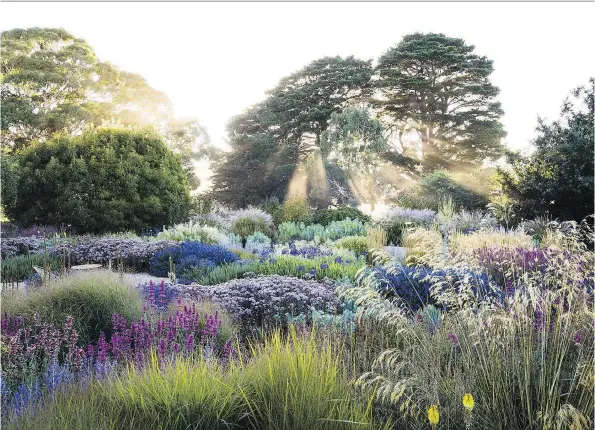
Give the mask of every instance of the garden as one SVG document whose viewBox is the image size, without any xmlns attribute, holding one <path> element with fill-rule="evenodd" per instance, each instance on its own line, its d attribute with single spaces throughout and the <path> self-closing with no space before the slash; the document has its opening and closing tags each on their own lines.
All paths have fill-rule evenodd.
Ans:
<svg viewBox="0 0 595 430">
<path fill-rule="evenodd" d="M 504 150 L 498 89 L 489 82 L 493 64 L 462 40 L 435 33 L 407 35 L 373 64 L 353 57 L 324 57 L 285 78 L 260 102 L 228 121 L 228 152 L 212 147 L 200 123 L 174 118 L 168 98 L 140 77 L 98 60 L 88 43 L 61 29 L 35 28 L 2 32 L 2 175 L 0 379 L 2 429 L 98 429 L 495 429 L 499 430 L 586 429 L 595 426 L 595 269 L 593 201 L 593 81 L 573 91 L 556 122 L 540 122 L 530 156 Z M 208 162 L 214 173 L 208 186 L 199 188 L 196 161 Z M 418 131 L 423 135 L 421 146 L 406 146 Z M 449 107 L 435 107 L 437 99 L 461 102 Z M 419 92 L 439 97 L 412 100 Z"/>
</svg>

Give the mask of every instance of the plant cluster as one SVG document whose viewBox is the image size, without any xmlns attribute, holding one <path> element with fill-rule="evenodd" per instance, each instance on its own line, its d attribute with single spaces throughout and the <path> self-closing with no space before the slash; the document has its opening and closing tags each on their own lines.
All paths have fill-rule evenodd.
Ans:
<svg viewBox="0 0 595 430">
<path fill-rule="evenodd" d="M 172 241 L 162 240 L 145 240 L 138 238 L 126 238 L 92 237 L 88 238 L 84 237 L 82 240 L 78 241 L 72 245 L 68 245 L 70 254 L 71 264 L 75 265 L 80 264 L 95 263 L 105 265 L 111 260 L 113 266 L 117 265 L 120 259 L 125 266 L 139 271 L 147 270 L 150 261 L 157 252 L 176 244 Z M 56 246 L 51 249 L 54 254 L 58 254 L 62 253 L 62 246 Z"/>
<path fill-rule="evenodd" d="M 321 282 L 311 281 L 285 276 L 271 275 L 232 280 L 221 284 L 208 286 L 193 287 L 190 293 L 191 297 L 200 301 L 211 301 L 219 304 L 245 326 L 259 328 L 273 323 L 275 315 L 285 316 L 287 314 L 294 316 L 308 313 L 311 308 L 330 313 L 335 313 L 341 309 L 341 305 L 334 294 L 334 283 L 325 281 Z"/>
<path fill-rule="evenodd" d="M 180 244 L 163 249 L 157 252 L 151 259 L 149 265 L 149 273 L 154 276 L 163 277 L 167 277 L 170 270 L 170 261 L 175 266 L 176 276 L 184 277 L 188 277 L 190 272 L 197 270 L 209 269 L 222 264 L 228 264 L 237 261 L 239 258 L 233 253 L 227 249 L 217 245 L 211 245 L 199 242 L 188 241 Z"/>
<path fill-rule="evenodd" d="M 371 217 L 365 214 L 355 207 L 347 206 L 341 206 L 341 207 L 329 209 L 320 209 L 314 212 L 312 219 L 313 223 L 325 226 L 334 221 L 340 221 L 348 218 L 352 220 L 359 220 L 365 223 L 371 222 Z"/>
</svg>

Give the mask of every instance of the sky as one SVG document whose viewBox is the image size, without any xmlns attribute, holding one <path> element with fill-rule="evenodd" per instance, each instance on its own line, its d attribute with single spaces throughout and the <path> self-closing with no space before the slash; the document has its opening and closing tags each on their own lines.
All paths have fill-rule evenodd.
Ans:
<svg viewBox="0 0 595 430">
<path fill-rule="evenodd" d="M 224 141 L 226 121 L 264 98 L 266 90 L 274 87 L 281 78 L 324 56 L 353 55 L 362 59 L 375 59 L 397 44 L 405 34 L 415 32 L 434 32 L 462 38 L 495 63 L 491 81 L 502 90 L 498 98 L 505 112 L 503 122 L 508 133 L 505 142 L 513 149 L 527 149 L 535 133 L 538 115 L 551 120 L 556 118 L 564 99 L 572 88 L 588 82 L 589 77 L 595 75 L 595 58 L 592 47 L 592 21 L 595 3 L 242 3 L 0 3 L 0 29 L 39 27 L 61 27 L 90 44 L 101 60 L 110 62 L 123 70 L 140 74 L 155 88 L 166 93 L 172 102 L 177 117 L 197 117 L 207 129 L 214 144 L 219 145 Z"/>
</svg>

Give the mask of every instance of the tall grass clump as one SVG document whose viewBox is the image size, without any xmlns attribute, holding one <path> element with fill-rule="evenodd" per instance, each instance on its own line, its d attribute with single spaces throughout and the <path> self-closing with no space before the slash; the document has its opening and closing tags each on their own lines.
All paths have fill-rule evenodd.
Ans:
<svg viewBox="0 0 595 430">
<path fill-rule="evenodd" d="M 318 346 L 315 335 L 299 336 L 293 328 L 286 340 L 277 331 L 261 345 L 255 346 L 252 351 L 253 359 L 246 368 L 246 383 L 242 393 L 250 412 L 250 418 L 253 428 L 262 429 L 341 429 L 360 428 L 372 423 L 371 395 L 365 395 L 358 398 L 352 386 L 342 373 L 340 363 L 340 357 L 329 344 Z"/>
<path fill-rule="evenodd" d="M 533 285 L 526 285 L 513 293 L 500 308 L 483 307 L 464 309 L 445 314 L 435 311 L 431 314 L 421 314 L 412 321 L 394 317 L 392 321 L 401 338 L 398 348 L 385 350 L 378 358 L 372 370 L 361 376 L 359 383 L 376 392 L 381 399 L 399 410 L 402 428 L 426 428 L 428 408 L 435 404 L 440 415 L 439 428 L 518 429 L 532 429 L 593 428 L 594 394 L 593 299 L 585 290 L 573 287 L 545 290 Z M 467 392 L 473 396 L 475 404 L 471 414 L 463 405 L 462 399 Z"/>
<path fill-rule="evenodd" d="M 40 320 L 60 327 L 69 315 L 73 317 L 74 327 L 79 333 L 79 339 L 83 345 L 97 341 L 102 330 L 109 337 L 112 331 L 112 315 L 117 314 L 129 321 L 139 317 L 142 311 L 142 300 L 137 290 L 123 283 L 118 276 L 109 272 L 102 272 L 69 275 L 50 282 L 47 286 L 27 292 L 21 290 L 2 292 L 2 310 L 10 316 L 23 316 L 28 321 L 33 321 L 33 317 L 36 313 Z"/>
</svg>

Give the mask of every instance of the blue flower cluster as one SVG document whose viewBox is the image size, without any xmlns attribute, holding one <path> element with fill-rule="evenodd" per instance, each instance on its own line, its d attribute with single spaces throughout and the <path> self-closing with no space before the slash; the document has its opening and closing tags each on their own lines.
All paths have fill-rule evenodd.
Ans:
<svg viewBox="0 0 595 430">
<path fill-rule="evenodd" d="M 167 277 L 169 270 L 169 259 L 171 258 L 176 267 L 176 276 L 182 276 L 191 270 L 201 268 L 208 269 L 223 264 L 227 264 L 239 260 L 239 257 L 225 248 L 217 245 L 213 245 L 192 241 L 186 241 L 179 245 L 167 248 L 157 252 L 151 260 L 149 264 L 149 273 L 154 276 Z"/>
<path fill-rule="evenodd" d="M 468 270 L 442 269 L 432 269 L 424 267 L 400 267 L 396 270 L 389 270 L 381 266 L 366 269 L 376 278 L 379 291 L 389 298 L 399 298 L 402 302 L 406 309 L 414 313 L 428 304 L 438 306 L 431 294 L 431 288 L 445 281 L 450 285 L 457 287 L 465 280 L 470 284 L 470 288 L 474 295 L 480 294 L 487 295 L 490 290 L 489 285 L 489 278 L 484 274 L 475 273 Z"/>
</svg>

